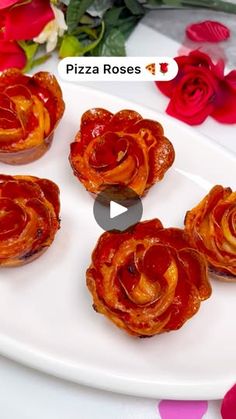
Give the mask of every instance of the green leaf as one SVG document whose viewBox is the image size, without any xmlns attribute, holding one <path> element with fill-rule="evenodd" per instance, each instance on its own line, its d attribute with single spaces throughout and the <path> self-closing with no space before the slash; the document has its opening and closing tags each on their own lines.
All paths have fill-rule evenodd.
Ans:
<svg viewBox="0 0 236 419">
<path fill-rule="evenodd" d="M 34 57 L 38 49 L 39 45 L 40 44 L 34 43 L 28 43 L 24 41 L 19 41 L 18 43 L 23 50 L 24 50 L 27 60 L 27 62 L 23 70 L 25 72 L 30 71 L 31 68 L 33 63 Z"/>
<path fill-rule="evenodd" d="M 81 49 L 81 44 L 78 39 L 74 36 L 70 35 L 67 35 L 63 38 L 59 52 L 59 56 L 60 58 L 64 58 L 70 56 L 76 56 L 78 51 Z"/>
<path fill-rule="evenodd" d="M 80 24 L 87 25 L 94 25 L 94 21 L 95 19 L 89 15 L 88 14 L 84 14 L 81 18 L 80 20 Z"/>
<path fill-rule="evenodd" d="M 94 0 L 71 0 L 68 6 L 66 15 L 66 19 L 68 27 L 68 31 L 70 35 L 77 27 L 81 18 L 89 7 L 91 6 Z"/>
<path fill-rule="evenodd" d="M 163 1 L 161 0 L 149 0 L 145 3 L 145 7 L 150 8 L 158 8 L 163 5 Z"/>
<path fill-rule="evenodd" d="M 130 34 L 140 18 L 140 16 L 130 15 L 130 13 L 127 8 L 123 7 L 113 7 L 105 13 L 104 18 L 106 26 L 107 29 L 110 30 L 116 28 L 122 33 L 126 40 Z"/>
<path fill-rule="evenodd" d="M 125 46 L 125 39 L 123 35 L 119 30 L 114 28 L 105 34 L 104 38 L 102 40 L 99 44 L 95 51 L 94 49 L 93 51 L 93 55 L 102 56 L 124 56 L 126 55 Z"/>
<path fill-rule="evenodd" d="M 33 68 L 46 62 L 51 56 L 51 54 L 46 54 L 44 55 L 43 55 L 34 60 L 33 59 L 32 66 L 31 68 Z"/>
<path fill-rule="evenodd" d="M 95 17 L 103 17 L 104 13 L 110 8 L 111 8 L 113 2 L 111 1 L 113 0 L 94 0 L 92 6 L 89 8 L 88 13 Z"/>
<path fill-rule="evenodd" d="M 133 16 L 129 16 L 131 17 L 121 20 L 120 21 L 118 27 L 120 31 L 123 35 L 125 39 L 127 39 L 136 25 L 138 21 L 137 17 Z"/>
<path fill-rule="evenodd" d="M 136 0 L 124 0 L 124 2 L 126 6 L 130 11 L 133 15 L 143 15 L 145 11 L 141 4 Z"/>
<path fill-rule="evenodd" d="M 228 13 L 236 13 L 236 4 L 232 2 L 228 1 L 218 0 L 181 0 L 147 0 L 144 5 L 145 8 L 158 8 L 164 5 L 172 7 L 175 7 L 182 8 L 190 6 L 191 7 L 197 7 L 206 8 L 214 10 L 221 11 Z"/>
<path fill-rule="evenodd" d="M 163 0 L 163 3 L 169 6 L 171 6 L 176 7 L 181 6 L 182 1 L 180 0 Z"/>
<path fill-rule="evenodd" d="M 130 34 L 140 18 L 140 16 L 138 16 L 130 15 L 126 8 L 122 7 L 117 8 L 113 6 L 113 8 L 107 11 L 104 16 L 106 27 L 109 30 L 116 28 L 122 33 L 126 40 Z"/>
<path fill-rule="evenodd" d="M 227 13 L 231 13 L 235 14 L 236 12 L 236 4 L 232 2 L 228 1 L 216 0 L 208 1 L 210 0 L 183 0 L 181 5 L 185 6 L 189 5 L 194 6 L 203 7 L 219 11 L 222 11 Z"/>
<path fill-rule="evenodd" d="M 117 25 L 121 14 L 124 10 L 126 8 L 122 7 L 113 7 L 107 11 L 104 16 L 104 20 L 107 27 L 109 25 L 113 26 Z"/>
<path fill-rule="evenodd" d="M 79 26 L 75 32 L 74 31 L 74 35 L 78 35 L 82 33 L 86 35 L 87 35 L 93 39 L 97 39 L 97 32 L 95 28 L 92 28 L 88 26 L 82 25 L 84 26 Z"/>
<path fill-rule="evenodd" d="M 97 36 L 95 41 L 91 42 L 90 42 L 85 45 L 81 42 L 75 36 L 71 35 L 67 35 L 63 38 L 61 46 L 59 52 L 59 56 L 60 58 L 64 58 L 70 56 L 82 56 L 97 47 L 98 43 L 99 44 L 103 37 L 105 29 L 105 25 L 103 21 L 101 27 L 101 28 L 98 36 Z M 90 28 L 86 28 L 86 32 L 88 29 Z"/>
<path fill-rule="evenodd" d="M 94 42 L 90 42 L 88 45 L 84 46 L 82 50 L 80 55 L 83 55 L 96 48 L 99 44 L 101 41 L 104 35 L 105 30 L 105 26 L 104 22 L 102 22 L 101 29 L 98 37 Z"/>
</svg>

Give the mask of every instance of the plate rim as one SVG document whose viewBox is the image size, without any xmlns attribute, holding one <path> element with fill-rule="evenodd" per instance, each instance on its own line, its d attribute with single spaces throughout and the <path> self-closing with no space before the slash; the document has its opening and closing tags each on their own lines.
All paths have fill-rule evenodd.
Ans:
<svg viewBox="0 0 236 419">
<path fill-rule="evenodd" d="M 63 359 L 59 360 L 48 354 L 33 349 L 28 345 L 18 342 L 15 339 L 0 335 L 0 351 L 2 355 L 19 363 L 26 366 L 61 379 L 89 387 L 115 393 L 137 397 L 142 397 L 159 399 L 180 400 L 217 400 L 222 399 L 225 394 L 234 384 L 233 380 L 200 382 L 193 385 L 189 383 L 181 384 L 177 382 L 173 384 L 152 382 L 144 380 L 140 381 L 131 378 L 123 377 L 117 377 L 116 375 L 108 374 L 101 369 L 96 369 L 81 365 L 77 363 L 76 365 Z M 192 391 L 186 391 L 191 385 Z M 208 393 L 211 388 L 210 396 Z"/>
</svg>

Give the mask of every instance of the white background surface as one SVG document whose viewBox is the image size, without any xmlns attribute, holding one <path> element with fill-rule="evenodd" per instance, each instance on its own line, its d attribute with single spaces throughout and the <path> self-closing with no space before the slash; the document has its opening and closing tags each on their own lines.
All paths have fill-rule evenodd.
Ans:
<svg viewBox="0 0 236 419">
<path fill-rule="evenodd" d="M 75 419 L 106 418 L 123 419 L 146 419 L 158 418 L 157 407 L 157 400 L 154 400 L 117 395 L 87 388 L 57 379 L 26 368 L 6 359 L 1 356 L 0 361 L 1 380 L 0 385 L 0 419 Z M 152 83 L 139 84 L 135 83 L 105 83 L 91 83 L 94 87 L 140 103 L 163 112 L 167 100 L 157 93 Z M 175 55 L 179 45 L 164 39 L 153 31 L 140 25 L 129 41 L 128 51 L 129 55 L 146 55 L 163 54 L 162 50 L 168 51 L 170 55 Z M 214 139 L 236 153 L 235 138 L 235 126 L 227 126 L 218 124 L 210 119 L 197 129 Z M 205 418 L 212 419 L 219 419 L 219 402 L 211 402 Z M 44 69 L 55 71 L 55 62 L 45 64 Z M 156 50 L 158 45 L 158 53 Z"/>
</svg>

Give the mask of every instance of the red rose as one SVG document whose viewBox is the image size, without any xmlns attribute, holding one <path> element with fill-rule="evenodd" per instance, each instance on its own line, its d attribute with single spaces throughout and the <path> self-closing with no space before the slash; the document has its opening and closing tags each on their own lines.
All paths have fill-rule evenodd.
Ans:
<svg viewBox="0 0 236 419">
<path fill-rule="evenodd" d="M 221 123 L 236 123 L 236 70 L 232 71 L 226 76 L 224 76 L 224 62 L 221 60 L 215 65 L 208 55 L 198 51 L 193 51 L 187 56 L 176 57 L 175 59 L 179 67 L 179 71 L 175 79 L 167 82 L 156 82 L 157 87 L 167 96 L 171 99 L 166 110 L 168 114 L 191 125 L 196 125 L 202 123 L 209 116 L 211 116 Z"/>
<path fill-rule="evenodd" d="M 26 57 L 24 52 L 17 43 L 18 42 L 0 40 L 0 52 L 1 50 L 0 59 L 0 71 L 2 71 L 11 67 L 22 69 L 25 66 L 26 62 Z"/>
<path fill-rule="evenodd" d="M 29 2 L 10 0 L 5 0 L 1 2 L 0 10 L 1 8 L 0 27 L 0 37 L 5 40 L 27 40 L 32 39 L 40 33 L 48 22 L 54 19 L 54 14 L 49 0 L 33 0 Z"/>
<path fill-rule="evenodd" d="M 170 64 L 166 63 L 160 63 L 160 71 L 164 74 L 168 72 L 168 65 Z"/>
</svg>

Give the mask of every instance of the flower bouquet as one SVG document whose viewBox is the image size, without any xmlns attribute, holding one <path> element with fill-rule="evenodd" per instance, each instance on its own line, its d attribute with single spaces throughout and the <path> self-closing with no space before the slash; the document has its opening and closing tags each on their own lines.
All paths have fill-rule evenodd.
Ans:
<svg viewBox="0 0 236 419">
<path fill-rule="evenodd" d="M 125 56 L 125 41 L 138 22 L 150 8 L 195 6 L 206 7 L 232 13 L 236 13 L 236 4 L 218 0 L 213 1 L 203 0 L 71 0 L 1 0 L 0 5 L 0 71 L 10 67 L 20 68 L 26 71 L 48 59 L 52 51 L 56 49 L 60 58 L 71 56 L 82 56 L 86 55 L 101 56 Z"/>
</svg>

